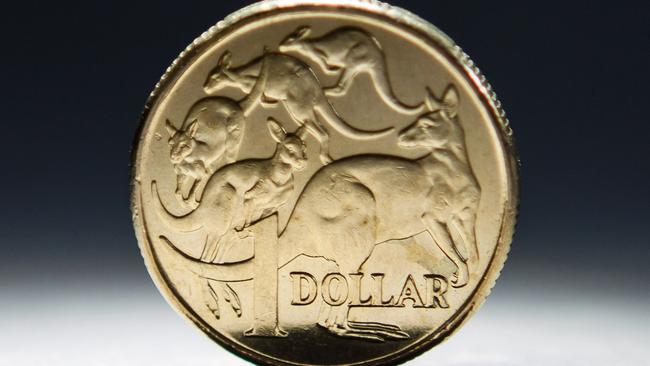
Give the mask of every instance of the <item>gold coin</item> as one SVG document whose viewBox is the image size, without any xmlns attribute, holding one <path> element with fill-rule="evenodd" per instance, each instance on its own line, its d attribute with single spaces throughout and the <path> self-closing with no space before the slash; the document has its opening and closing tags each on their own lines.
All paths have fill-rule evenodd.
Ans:
<svg viewBox="0 0 650 366">
<path fill-rule="evenodd" d="M 466 54 L 438 29 L 409 12 L 375 1 L 264 1 L 237 11 L 196 39 L 171 65 L 147 102 L 133 156 L 132 206 L 135 229 L 145 262 L 153 280 L 170 304 L 220 345 L 251 361 L 279 365 L 378 365 L 411 359 L 450 336 L 484 302 L 506 259 L 513 231 L 517 202 L 517 168 L 510 128 L 491 88 Z"/>
</svg>

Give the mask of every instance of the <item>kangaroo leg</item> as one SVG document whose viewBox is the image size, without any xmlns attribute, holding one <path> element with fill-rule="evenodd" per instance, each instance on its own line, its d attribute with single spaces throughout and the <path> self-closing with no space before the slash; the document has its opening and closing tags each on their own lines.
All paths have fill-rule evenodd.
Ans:
<svg viewBox="0 0 650 366">
<path fill-rule="evenodd" d="M 312 136 L 314 136 L 319 143 L 320 147 L 320 160 L 325 166 L 333 161 L 329 154 L 329 135 L 323 126 L 319 123 L 314 109 L 315 107 L 311 105 L 299 106 L 293 104 L 289 104 L 285 102 L 284 105 L 294 121 L 300 125 L 303 125 Z M 307 110 L 302 108 L 309 108 Z"/>
<path fill-rule="evenodd" d="M 200 202 L 205 188 L 209 179 L 209 176 L 199 180 L 197 180 L 194 187 L 193 188 L 192 194 L 191 196 L 195 202 L 199 203 Z"/>
<path fill-rule="evenodd" d="M 212 240 L 211 236 L 209 233 L 206 237 L 204 244 L 202 253 L 200 258 L 202 262 L 207 262 L 209 263 L 212 256 L 212 254 L 216 249 L 213 247 L 216 245 L 216 241 Z"/>
<path fill-rule="evenodd" d="M 254 86 L 248 95 L 238 102 L 242 110 L 244 116 L 248 116 L 261 100 L 264 91 L 265 85 L 265 80 L 258 79 Z"/>
<path fill-rule="evenodd" d="M 177 174 L 176 181 L 177 182 L 175 191 L 175 195 L 178 201 L 181 202 L 185 200 L 186 199 L 184 196 L 183 191 L 185 187 L 185 185 L 188 179 L 187 175 L 180 173 L 182 174 Z"/>
<path fill-rule="evenodd" d="M 313 120 L 309 120 L 305 122 L 305 126 L 310 133 L 319 141 L 320 147 L 320 153 L 319 157 L 324 166 L 334 161 L 329 154 L 329 135 L 327 131 L 320 124 Z"/>
<path fill-rule="evenodd" d="M 256 83 L 261 74 L 262 69 L 264 66 L 264 62 L 261 60 L 243 68 L 241 67 L 236 69 L 237 71 L 230 69 L 227 72 L 230 77 L 234 80 L 237 80 L 238 87 L 243 93 L 250 94 Z"/>
<path fill-rule="evenodd" d="M 212 285 L 210 280 L 206 280 L 205 286 L 206 294 L 205 299 L 206 297 L 206 306 L 215 317 L 216 319 L 220 319 L 219 298 L 217 292 Z"/>
<path fill-rule="evenodd" d="M 329 134 L 327 131 L 318 120 L 315 109 L 313 107 L 309 112 L 309 116 L 305 123 L 306 128 L 310 131 L 314 131 L 314 134 L 320 144 L 320 159 L 324 166 L 332 162 L 333 160 L 329 154 Z"/>
<path fill-rule="evenodd" d="M 181 192 L 182 188 L 183 185 L 186 178 L 186 175 L 182 174 L 177 174 L 176 180 L 177 182 L 175 193 L 178 194 Z"/>
<path fill-rule="evenodd" d="M 197 198 L 196 197 L 197 191 L 197 187 L 201 184 L 201 180 L 195 179 L 194 179 L 192 183 L 188 192 L 187 197 L 184 197 L 184 200 L 198 202 Z"/>
<path fill-rule="evenodd" d="M 320 313 L 318 324 L 319 325 L 327 329 L 334 334 L 343 336 L 346 326 L 349 308 L 346 304 L 335 306 L 323 302 Z M 331 294 L 337 294 L 341 290 L 339 281 L 334 281 L 330 283 L 329 290 Z"/>
<path fill-rule="evenodd" d="M 189 192 L 186 198 L 181 192 L 176 192 L 176 196 L 179 204 L 183 209 L 187 211 L 191 211 L 196 209 L 200 203 L 200 199 L 197 195 L 198 186 L 201 185 L 201 181 L 197 180 L 193 180 Z"/>
<path fill-rule="evenodd" d="M 317 325 L 329 330 L 336 327 L 336 311 L 334 306 L 328 304 L 323 300 L 320 305 L 319 314 L 318 316 Z M 340 268 L 338 264 L 330 263 L 326 269 L 331 272 L 340 272 Z M 336 282 L 332 287 L 334 292 L 339 290 L 334 287 L 339 285 Z"/>
<path fill-rule="evenodd" d="M 320 307 L 319 312 L 317 324 L 322 327 L 328 329 L 334 326 L 333 317 L 332 315 L 333 311 L 333 307 L 323 302 Z"/>
<path fill-rule="evenodd" d="M 202 260 L 209 263 L 221 263 L 226 255 L 228 250 L 235 239 L 237 238 L 235 232 L 232 230 L 227 230 L 224 234 L 210 237 L 204 250 L 204 257 L 202 254 Z"/>
<path fill-rule="evenodd" d="M 314 55 L 309 57 L 313 61 L 327 74 L 333 74 L 340 70 L 338 66 L 331 65 L 329 64 L 326 56 L 319 50 L 312 46 L 310 46 L 309 51 L 304 54 L 309 55 Z"/>
<path fill-rule="evenodd" d="M 452 279 L 452 286 L 457 287 L 461 287 L 467 284 L 469 275 L 468 265 L 459 254 L 453 243 L 452 239 L 449 234 L 447 228 L 440 223 L 430 214 L 425 213 L 422 217 L 428 231 L 438 246 L 443 252 L 457 267 L 456 278 Z"/>
<path fill-rule="evenodd" d="M 334 87 L 324 89 L 326 95 L 331 97 L 341 96 L 346 94 L 354 79 L 358 73 L 358 70 L 350 71 L 347 69 L 342 69 L 339 79 L 337 83 Z"/>
<path fill-rule="evenodd" d="M 398 326 L 389 324 L 372 322 L 354 322 L 349 320 L 349 316 L 350 308 L 348 304 L 341 304 L 343 305 L 329 307 L 328 318 L 318 325 L 325 327 L 331 333 L 340 337 L 358 339 L 377 342 L 383 342 L 387 340 L 399 340 L 408 339 L 409 335 L 401 330 Z M 331 289 L 335 294 L 339 287 L 338 283 L 333 283 Z"/>
<path fill-rule="evenodd" d="M 249 94 L 252 90 L 253 89 L 258 78 L 258 76 L 254 75 L 242 75 L 240 79 L 237 81 L 241 82 L 239 87 L 244 93 Z"/>
<path fill-rule="evenodd" d="M 216 260 L 219 253 L 223 251 L 224 240 L 222 240 L 224 235 L 217 235 L 210 233 L 206 238 L 203 251 L 201 257 L 201 261 L 208 263 L 215 263 Z"/>
<path fill-rule="evenodd" d="M 468 261 L 469 257 L 469 248 L 470 242 L 468 238 L 463 225 L 458 218 L 454 216 L 449 221 L 447 224 L 447 228 L 450 235 L 453 241 L 455 249 L 460 257 L 466 262 Z"/>
</svg>

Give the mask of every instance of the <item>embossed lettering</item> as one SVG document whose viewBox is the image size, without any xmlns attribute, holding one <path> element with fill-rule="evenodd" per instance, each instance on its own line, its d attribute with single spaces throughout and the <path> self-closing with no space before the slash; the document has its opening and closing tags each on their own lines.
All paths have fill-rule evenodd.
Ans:
<svg viewBox="0 0 650 366">
<path fill-rule="evenodd" d="M 312 303 L 316 298 L 318 291 L 317 283 L 315 279 L 311 274 L 304 272 L 292 272 L 290 275 L 292 279 L 293 285 L 293 296 L 291 304 L 294 305 L 308 305 Z M 306 291 L 302 291 L 305 289 L 306 287 Z"/>
<path fill-rule="evenodd" d="M 347 301 L 349 289 L 346 278 L 342 274 L 338 273 L 330 273 L 324 277 L 322 285 L 322 296 L 324 301 L 329 305 L 333 306 L 337 306 L 341 305 Z"/>
<path fill-rule="evenodd" d="M 378 273 L 374 273 L 370 275 L 373 279 L 375 286 L 375 290 L 376 296 L 373 297 L 373 301 L 372 306 L 385 306 L 390 305 L 394 303 L 394 296 L 391 295 L 388 299 L 384 299 L 383 284 L 383 280 L 386 274 Z"/>
<path fill-rule="evenodd" d="M 426 281 L 426 302 L 425 306 L 428 307 L 434 308 L 438 306 L 442 308 L 447 308 L 450 306 L 444 296 L 448 288 L 448 284 L 447 280 L 444 276 L 431 274 L 424 276 Z"/>
<path fill-rule="evenodd" d="M 404 302 L 407 300 L 413 300 L 413 307 L 423 307 L 424 305 L 421 298 L 414 280 L 412 276 L 408 275 L 406 279 L 400 295 L 396 301 L 396 305 L 400 307 L 404 307 L 405 306 Z"/>
<path fill-rule="evenodd" d="M 363 273 L 354 273 L 349 275 L 353 283 L 353 285 L 351 293 L 350 306 L 360 306 L 372 304 L 374 300 L 375 296 L 371 293 L 364 298 L 363 293 L 362 285 Z"/>
<path fill-rule="evenodd" d="M 375 273 L 371 274 L 373 285 L 371 291 L 365 292 L 362 285 L 365 273 L 350 273 L 347 277 L 340 273 L 328 273 L 320 283 L 314 276 L 307 272 L 290 272 L 292 282 L 293 292 L 291 304 L 299 306 L 312 304 L 318 295 L 319 291 L 322 291 L 321 295 L 326 304 L 333 306 L 346 305 L 350 307 L 396 307 L 405 308 L 409 302 L 413 308 L 448 308 L 449 304 L 444 296 L 448 289 L 448 281 L 446 277 L 436 274 L 424 274 L 426 288 L 422 290 L 418 286 L 412 275 L 406 275 L 400 294 L 386 296 L 383 281 L 386 275 L 382 273 Z M 426 296 L 424 302 L 421 295 L 423 292 Z M 352 282 L 352 287 L 348 282 L 348 276 Z"/>
</svg>

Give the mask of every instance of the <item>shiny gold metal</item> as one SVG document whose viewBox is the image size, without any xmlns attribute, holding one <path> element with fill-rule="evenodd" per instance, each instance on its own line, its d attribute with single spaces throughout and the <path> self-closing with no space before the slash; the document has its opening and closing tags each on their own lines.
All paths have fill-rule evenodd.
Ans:
<svg viewBox="0 0 650 366">
<path fill-rule="evenodd" d="M 473 314 L 487 296 L 506 259 L 514 227 L 517 202 L 516 163 L 510 129 L 493 91 L 467 56 L 443 33 L 409 12 L 375 1 L 263 1 L 234 13 L 195 40 L 169 68 L 147 102 L 133 156 L 132 206 L 135 229 L 148 271 L 169 303 L 219 344 L 249 360 L 276 365 L 328 364 L 375 365 L 398 362 L 414 357 L 445 339 Z"/>
</svg>

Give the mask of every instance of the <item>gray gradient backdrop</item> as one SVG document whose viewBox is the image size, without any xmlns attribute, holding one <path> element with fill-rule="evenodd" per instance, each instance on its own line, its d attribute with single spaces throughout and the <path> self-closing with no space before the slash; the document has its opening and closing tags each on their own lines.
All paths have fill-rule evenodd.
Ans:
<svg viewBox="0 0 650 366">
<path fill-rule="evenodd" d="M 518 227 L 510 258 L 495 289 L 482 310 L 451 340 L 410 363 L 416 365 L 646 365 L 650 362 L 649 219 L 649 78 L 650 8 L 641 1 L 600 2 L 404 1 L 393 2 L 422 16 L 446 32 L 471 55 L 495 86 L 513 124 L 521 160 L 521 207 Z M 158 293 L 145 270 L 132 229 L 128 202 L 129 151 L 141 109 L 147 96 L 167 66 L 192 39 L 245 2 L 198 1 L 54 2 L 43 4 L 25 1 L 2 4 L 0 89 L 2 105 L 0 204 L 0 365 L 236 365 L 245 363 L 219 348 L 175 314 Z"/>
</svg>

